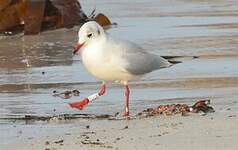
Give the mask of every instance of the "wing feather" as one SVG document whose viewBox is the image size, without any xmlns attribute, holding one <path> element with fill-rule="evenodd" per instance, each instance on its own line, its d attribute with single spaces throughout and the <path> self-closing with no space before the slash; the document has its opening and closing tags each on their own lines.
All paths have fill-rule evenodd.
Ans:
<svg viewBox="0 0 238 150">
<path fill-rule="evenodd" d="M 122 64 L 122 67 L 127 71 L 132 74 L 137 75 L 142 75 L 153 71 L 159 69 L 165 68 L 171 66 L 171 64 L 165 59 L 157 55 L 150 53 L 149 53 L 140 47 L 133 43 L 132 43 L 125 41 L 121 41 L 119 44 L 117 40 L 118 45 L 120 45 L 120 46 L 115 48 L 115 53 L 116 53 L 121 56 L 119 57 L 120 59 L 118 63 Z M 116 52 L 119 51 L 120 51 L 120 53 Z"/>
</svg>

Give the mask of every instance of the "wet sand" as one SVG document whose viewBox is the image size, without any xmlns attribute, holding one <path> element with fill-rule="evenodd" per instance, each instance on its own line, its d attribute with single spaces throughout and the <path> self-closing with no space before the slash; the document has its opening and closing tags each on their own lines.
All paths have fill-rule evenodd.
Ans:
<svg viewBox="0 0 238 150">
<path fill-rule="evenodd" d="M 183 56 L 178 59 L 184 62 L 173 67 L 151 73 L 140 81 L 132 81 L 131 86 L 131 113 L 133 120 L 116 120 L 84 118 L 61 120 L 56 118 L 49 121 L 35 120 L 28 121 L 13 118 L 21 118 L 26 115 L 30 115 L 47 117 L 68 114 L 113 115 L 118 112 L 123 112 L 124 96 L 122 87 L 117 84 L 111 84 L 105 96 L 92 103 L 82 111 L 71 109 L 67 103 L 78 100 L 96 91 L 100 83 L 83 68 L 79 57 L 72 57 L 72 46 L 76 42 L 78 26 L 71 30 L 65 29 L 45 32 L 37 36 L 25 36 L 19 35 L 8 37 L 0 36 L 0 134 L 0 149 L 52 149 L 160 149 L 164 150 L 177 149 L 193 149 L 197 150 L 212 149 L 232 150 L 237 148 L 238 132 L 238 113 L 238 53 L 237 2 L 232 0 L 224 1 L 192 0 L 177 0 L 165 1 L 161 0 L 139 1 L 107 1 L 83 0 L 81 2 L 84 9 L 88 14 L 96 7 L 97 12 L 103 12 L 119 25 L 107 31 L 114 37 L 130 40 L 159 55 L 168 56 Z M 136 114 L 147 108 L 156 107 L 162 104 L 185 103 L 190 105 L 201 99 L 209 99 L 216 112 L 207 114 L 191 114 L 187 116 L 176 115 L 170 116 L 158 116 L 146 118 L 134 118 Z M 73 96 L 68 99 L 53 96 L 53 91 L 61 92 L 76 89 L 81 92 L 79 96 Z"/>
<path fill-rule="evenodd" d="M 238 145 L 237 142 L 237 133 L 238 135 L 237 125 L 238 121 L 236 116 L 234 116 L 228 111 L 220 113 L 218 112 L 215 114 L 205 116 L 195 115 L 184 117 L 179 116 L 161 117 L 154 117 L 142 119 L 114 121 L 100 120 L 86 120 L 76 121 L 80 124 L 84 125 L 80 127 L 76 125 L 63 125 L 59 124 L 46 127 L 44 126 L 38 127 L 34 127 L 35 130 L 46 132 L 47 128 L 50 133 L 44 133 L 48 136 L 38 138 L 33 135 L 26 137 L 20 135 L 25 133 L 27 129 L 19 128 L 23 133 L 18 133 L 19 139 L 11 146 L 7 146 L 6 148 L 12 148 L 17 147 L 23 149 L 70 149 L 68 150 L 81 149 L 160 149 L 164 150 L 177 149 L 190 150 L 188 149 L 205 150 L 218 150 L 216 149 L 229 150 L 236 149 Z M 16 126 L 16 130 L 20 130 Z M 2 149 L 5 149 L 4 145 Z"/>
</svg>

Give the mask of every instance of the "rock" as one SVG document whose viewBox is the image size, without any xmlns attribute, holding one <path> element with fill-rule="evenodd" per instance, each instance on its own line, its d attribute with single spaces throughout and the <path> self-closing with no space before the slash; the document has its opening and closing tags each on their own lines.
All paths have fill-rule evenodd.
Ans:
<svg viewBox="0 0 238 150">
<path fill-rule="evenodd" d="M 24 19 L 24 33 L 25 35 L 38 34 L 41 30 L 42 23 L 44 15 L 45 6 L 46 4 L 46 0 L 39 0 L 37 1 L 26 1 L 26 9 Z"/>
<path fill-rule="evenodd" d="M 0 32 L 12 31 L 19 32 L 23 31 L 27 35 L 37 34 L 41 31 L 52 29 L 60 28 L 64 27 L 69 28 L 73 27 L 74 25 L 78 25 L 83 23 L 86 21 L 87 17 L 82 10 L 80 4 L 77 0 L 36 0 L 38 1 L 32 0 L 19 0 L 12 2 L 12 4 L 10 0 L 1 0 L 0 5 Z"/>
<path fill-rule="evenodd" d="M 9 6 L 5 8 L 0 11 L 0 31 L 4 31 L 2 32 L 13 30 L 11 31 L 15 31 L 19 29 L 22 30 L 22 27 L 20 27 L 24 17 L 26 5 L 25 4 L 23 1 L 19 0 L 19 2 L 15 4 L 9 5 Z"/>
<path fill-rule="evenodd" d="M 60 24 L 59 22 L 58 27 L 63 27 L 70 28 L 74 26 L 75 25 L 85 22 L 85 21 L 87 18 L 87 17 L 83 12 L 81 8 L 81 7 L 80 3 L 76 0 L 51 0 L 52 4 L 58 9 L 61 15 Z"/>
<path fill-rule="evenodd" d="M 0 3 L 0 11 L 4 9 L 8 6 L 9 6 L 12 0 L 1 0 Z"/>
</svg>

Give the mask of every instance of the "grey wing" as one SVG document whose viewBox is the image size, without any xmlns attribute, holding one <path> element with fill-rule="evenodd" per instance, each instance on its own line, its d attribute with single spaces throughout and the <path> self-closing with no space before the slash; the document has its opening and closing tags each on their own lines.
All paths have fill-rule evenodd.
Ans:
<svg viewBox="0 0 238 150">
<path fill-rule="evenodd" d="M 123 58 L 125 63 L 124 64 L 124 68 L 129 72 L 135 75 L 140 75 L 148 73 L 158 69 L 166 68 L 172 65 L 165 59 L 159 56 L 147 52 L 143 49 L 135 45 L 132 45 L 130 44 L 124 52 L 124 54 Z"/>
</svg>

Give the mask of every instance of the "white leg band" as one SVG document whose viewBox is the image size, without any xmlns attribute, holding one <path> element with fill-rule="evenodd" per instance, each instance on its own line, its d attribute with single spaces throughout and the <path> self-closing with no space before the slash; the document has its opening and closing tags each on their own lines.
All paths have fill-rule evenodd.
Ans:
<svg viewBox="0 0 238 150">
<path fill-rule="evenodd" d="M 88 97 L 89 102 L 90 102 L 98 98 L 99 98 L 99 94 L 97 93 L 93 94 Z"/>
</svg>

